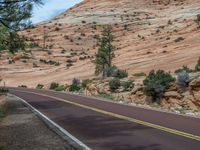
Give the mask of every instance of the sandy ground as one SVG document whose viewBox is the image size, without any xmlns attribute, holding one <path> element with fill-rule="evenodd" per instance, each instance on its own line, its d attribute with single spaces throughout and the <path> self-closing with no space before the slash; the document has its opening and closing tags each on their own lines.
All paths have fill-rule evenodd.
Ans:
<svg viewBox="0 0 200 150">
<path fill-rule="evenodd" d="M 69 146 L 67 142 L 62 139 L 55 133 L 45 126 L 45 124 L 39 119 L 26 107 L 18 100 L 17 100 L 13 97 L 9 97 L 7 98 L 6 99 L 6 107 L 8 111 L 6 117 L 0 121 L 0 150 L 64 150 L 68 149 L 66 150 L 74 149 Z M 0 104 L 5 98 L 1 97 L 0 98 Z"/>
</svg>

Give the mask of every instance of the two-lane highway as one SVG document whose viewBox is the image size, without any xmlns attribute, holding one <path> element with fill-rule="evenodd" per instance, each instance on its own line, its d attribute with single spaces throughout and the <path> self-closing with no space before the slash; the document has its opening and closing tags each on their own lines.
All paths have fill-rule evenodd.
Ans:
<svg viewBox="0 0 200 150">
<path fill-rule="evenodd" d="M 10 88 L 10 93 L 11 93 L 23 99 L 45 115 L 68 131 L 77 138 L 91 148 L 97 150 L 104 149 L 113 150 L 123 150 L 127 149 L 134 150 L 200 150 L 200 119 L 177 115 L 130 106 L 117 104 L 104 101 L 93 98 L 64 93 L 44 90 L 40 90 L 16 88 Z"/>
</svg>

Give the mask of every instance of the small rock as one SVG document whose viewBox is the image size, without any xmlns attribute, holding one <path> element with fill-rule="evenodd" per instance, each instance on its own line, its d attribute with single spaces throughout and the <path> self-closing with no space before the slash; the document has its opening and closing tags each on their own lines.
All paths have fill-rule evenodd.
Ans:
<svg viewBox="0 0 200 150">
<path fill-rule="evenodd" d="M 190 90 L 200 91 L 200 78 L 196 78 L 198 79 L 195 79 L 189 83 L 189 86 Z"/>
<path fill-rule="evenodd" d="M 181 95 L 176 91 L 168 91 L 170 92 L 166 92 L 164 95 L 165 98 L 172 98 L 181 99 Z"/>
</svg>

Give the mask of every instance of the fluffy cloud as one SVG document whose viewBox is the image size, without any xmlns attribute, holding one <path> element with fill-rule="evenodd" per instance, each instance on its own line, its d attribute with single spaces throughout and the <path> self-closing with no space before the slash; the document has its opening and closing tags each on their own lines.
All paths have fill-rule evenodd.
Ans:
<svg viewBox="0 0 200 150">
<path fill-rule="evenodd" d="M 34 10 L 33 11 L 33 15 L 31 21 L 34 23 L 36 23 L 47 20 L 51 18 L 68 9 L 78 3 L 82 1 L 83 0 L 44 0 L 44 5 L 42 6 L 35 6 Z"/>
</svg>

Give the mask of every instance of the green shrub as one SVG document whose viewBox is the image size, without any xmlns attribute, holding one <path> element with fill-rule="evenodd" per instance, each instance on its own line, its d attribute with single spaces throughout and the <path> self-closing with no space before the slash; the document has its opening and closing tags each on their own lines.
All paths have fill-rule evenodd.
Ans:
<svg viewBox="0 0 200 150">
<path fill-rule="evenodd" d="M 198 25 L 198 28 L 200 28 L 200 14 L 197 15 L 197 20 L 196 21 Z"/>
<path fill-rule="evenodd" d="M 61 85 L 57 87 L 53 90 L 58 91 L 65 91 L 65 86 L 63 85 Z"/>
<path fill-rule="evenodd" d="M 0 118 L 1 118 L 5 117 L 6 111 L 5 107 L 1 106 L 0 107 Z"/>
<path fill-rule="evenodd" d="M 66 67 L 70 67 L 74 65 L 72 63 L 68 63 L 67 65 L 66 63 Z"/>
<path fill-rule="evenodd" d="M 9 60 L 8 63 L 11 64 L 15 63 L 15 61 L 13 60 Z"/>
<path fill-rule="evenodd" d="M 105 69 L 105 73 L 107 77 L 115 77 L 120 79 L 128 77 L 128 73 L 124 70 L 121 70 L 119 69 L 115 66 L 110 66 L 112 67 L 108 67 Z"/>
<path fill-rule="evenodd" d="M 9 92 L 10 91 L 6 88 L 0 88 L 0 94 L 4 94 Z"/>
<path fill-rule="evenodd" d="M 57 88 L 58 86 L 59 88 L 59 84 L 55 82 L 52 82 L 49 89 L 53 90 Z"/>
<path fill-rule="evenodd" d="M 60 66 L 60 64 L 61 63 L 57 62 L 53 65 L 58 66 Z"/>
<path fill-rule="evenodd" d="M 107 67 L 105 70 L 106 76 L 109 77 L 113 77 L 117 69 L 117 67 L 115 66 L 110 66 L 112 67 Z"/>
<path fill-rule="evenodd" d="M 92 81 L 88 79 L 84 80 L 82 82 L 82 86 L 84 89 L 88 86 L 87 85 L 91 83 Z"/>
<path fill-rule="evenodd" d="M 176 70 L 175 72 L 176 74 L 180 73 L 184 71 L 188 73 L 194 72 L 193 71 L 193 70 L 186 66 L 183 66 L 183 67 Z"/>
<path fill-rule="evenodd" d="M 87 22 L 83 20 L 82 23 L 85 24 Z"/>
<path fill-rule="evenodd" d="M 133 82 L 135 81 L 131 80 L 129 80 L 122 83 L 122 84 L 124 91 L 129 91 L 131 87 L 132 89 L 133 86 Z"/>
<path fill-rule="evenodd" d="M 175 80 L 171 75 L 171 74 L 162 70 L 160 70 L 156 71 L 152 70 L 143 82 L 144 82 L 144 92 L 147 96 L 151 96 L 153 100 L 154 101 L 159 102 L 159 101 L 162 97 L 164 93 L 169 87 L 172 81 L 173 83 Z"/>
<path fill-rule="evenodd" d="M 0 145 L 0 150 L 5 150 L 5 146 Z"/>
<path fill-rule="evenodd" d="M 195 67 L 195 71 L 200 72 L 200 56 Z"/>
<path fill-rule="evenodd" d="M 59 31 L 60 29 L 61 28 L 57 27 L 56 26 L 55 31 Z"/>
<path fill-rule="evenodd" d="M 112 94 L 105 93 L 101 93 L 98 95 L 97 96 L 107 99 L 114 100 L 114 98 Z"/>
<path fill-rule="evenodd" d="M 40 84 L 39 83 L 36 87 L 36 89 L 43 89 L 44 87 L 44 85 Z"/>
<path fill-rule="evenodd" d="M 176 81 L 178 85 L 185 88 L 186 86 L 187 88 L 189 84 L 189 80 L 190 78 L 188 72 L 184 71 L 180 72 L 179 72 L 177 76 L 177 81 Z"/>
<path fill-rule="evenodd" d="M 133 74 L 133 76 L 138 77 L 143 77 L 147 75 L 143 72 L 140 72 L 138 73 Z"/>
<path fill-rule="evenodd" d="M 114 77 L 121 79 L 128 77 L 128 73 L 124 70 L 121 70 L 119 69 L 115 72 Z"/>
<path fill-rule="evenodd" d="M 61 52 L 62 54 L 66 53 L 66 50 L 64 48 Z"/>
<path fill-rule="evenodd" d="M 49 60 L 47 63 L 47 64 L 52 65 L 59 66 L 60 64 L 60 63 L 53 60 Z"/>
<path fill-rule="evenodd" d="M 25 85 L 20 85 L 17 87 L 26 88 L 28 87 Z"/>
<path fill-rule="evenodd" d="M 117 78 L 115 78 L 109 81 L 109 87 L 111 92 L 113 92 L 117 90 L 117 88 L 118 90 L 121 84 L 119 79 Z"/>
<path fill-rule="evenodd" d="M 80 86 L 80 80 L 74 78 L 72 83 L 69 88 L 69 91 L 72 92 L 79 91 L 81 89 Z"/>
<path fill-rule="evenodd" d="M 35 63 L 33 63 L 33 68 L 38 68 L 39 66 Z"/>
<path fill-rule="evenodd" d="M 65 62 L 69 63 L 73 63 L 74 62 L 70 59 L 69 59 Z"/>
<path fill-rule="evenodd" d="M 175 42 L 179 42 L 184 40 L 184 38 L 182 37 L 177 37 L 179 38 L 175 39 Z"/>
</svg>

